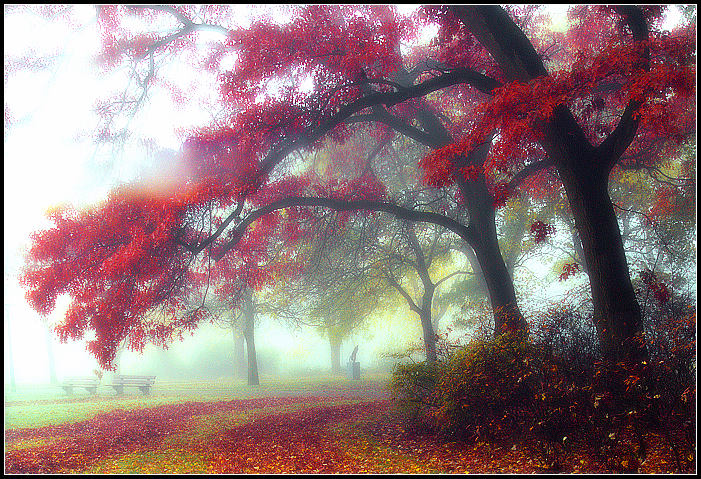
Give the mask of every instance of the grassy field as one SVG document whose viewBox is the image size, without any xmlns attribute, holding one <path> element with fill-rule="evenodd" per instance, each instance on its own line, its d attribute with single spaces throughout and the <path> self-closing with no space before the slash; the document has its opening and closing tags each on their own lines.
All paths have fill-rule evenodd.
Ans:
<svg viewBox="0 0 701 479">
<path fill-rule="evenodd" d="M 396 412 L 388 393 L 386 376 L 367 377 L 359 381 L 332 376 L 311 378 L 261 378 L 262 386 L 250 387 L 239 381 L 157 382 L 150 395 L 144 396 L 135 389 L 120 397 L 104 385 L 94 397 L 84 392 L 68 396 L 59 388 L 22 388 L 5 396 L 5 473 L 243 473 L 524 473 L 547 472 L 539 461 L 536 445 L 518 441 L 497 444 L 482 442 L 468 444 L 446 440 L 411 430 Z M 567 452 L 565 472 L 607 472 L 604 464 L 583 447 Z M 667 453 L 651 444 L 653 451 L 650 460 L 640 472 L 674 472 Z"/>
<path fill-rule="evenodd" d="M 279 377 L 261 376 L 261 386 L 247 386 L 244 380 L 226 379 L 205 381 L 156 381 L 149 395 L 145 396 L 135 388 L 127 388 L 123 396 L 117 396 L 108 379 L 99 386 L 96 396 L 76 387 L 72 395 L 67 395 L 60 386 L 20 386 L 16 392 L 5 391 L 5 428 L 27 428 L 87 420 L 98 414 L 120 409 L 144 408 L 193 401 L 228 401 L 239 399 L 298 396 L 366 396 L 369 391 L 381 391 L 385 395 L 384 387 L 389 379 L 389 375 L 371 375 L 358 382 L 342 377 L 329 375 L 310 377 Z"/>
</svg>

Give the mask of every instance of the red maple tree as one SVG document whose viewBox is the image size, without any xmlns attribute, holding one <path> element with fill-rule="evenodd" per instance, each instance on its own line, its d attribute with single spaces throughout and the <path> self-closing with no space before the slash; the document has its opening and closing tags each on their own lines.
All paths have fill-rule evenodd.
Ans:
<svg viewBox="0 0 701 479">
<path fill-rule="evenodd" d="M 579 8 L 574 28 L 563 35 L 564 53 L 550 61 L 544 61 L 545 36 L 534 30 L 533 10 L 482 6 L 430 7 L 404 18 L 391 6 L 312 5 L 287 8 L 288 21 L 257 20 L 244 27 L 236 26 L 236 12 L 227 7 L 100 7 L 104 65 L 112 67 L 129 62 L 141 88 L 131 105 L 138 105 L 159 78 L 158 58 L 187 51 L 195 68 L 219 74 L 221 114 L 212 124 L 191 132 L 180 153 L 191 174 L 167 192 L 124 188 L 113 193 L 104 204 L 87 211 L 58 210 L 53 216 L 57 227 L 35 235 L 24 278 L 30 302 L 40 312 L 50 312 L 59 294 L 70 293 L 73 302 L 58 333 L 75 338 L 92 329 L 98 336 L 89 346 L 103 365 L 110 365 L 117 342 L 127 336 L 136 348 L 148 340 L 164 343 L 179 329 L 193 327 L 202 317 L 200 310 L 178 313 L 214 262 L 240 273 L 240 287 L 260 288 L 277 276 L 261 270 L 259 259 L 282 231 L 292 240 L 312 206 L 348 211 L 382 211 L 410 221 L 427 221 L 449 228 L 473 248 L 485 277 L 495 315 L 495 330 L 524 330 L 526 324 L 517 306 L 513 283 L 499 251 L 494 211 L 518 190 L 527 195 L 554 187 L 541 173 L 554 170 L 566 191 L 582 243 L 590 277 L 599 338 L 606 358 L 643 358 L 646 352 L 634 340 L 641 332 L 640 309 L 635 299 L 614 210 L 606 189 L 609 172 L 623 161 L 654 162 L 692 131 L 695 47 L 687 30 L 664 35 L 655 23 L 660 11 L 651 7 Z M 420 162 L 428 185 L 446 190 L 456 203 L 456 216 L 392 198 L 377 178 L 360 174 L 342 181 L 327 181 L 295 172 L 294 153 L 312 155 L 328 142 L 344 143 L 366 128 L 380 141 L 392 130 L 433 149 Z M 226 33 L 226 38 L 199 57 L 195 34 L 206 29 Z M 431 44 L 405 49 L 425 26 L 436 26 L 438 32 Z M 128 30 L 125 18 L 134 16 L 146 23 L 145 31 Z M 154 33 L 157 22 L 170 22 L 171 34 Z M 225 63 L 234 55 L 233 68 Z"/>
</svg>

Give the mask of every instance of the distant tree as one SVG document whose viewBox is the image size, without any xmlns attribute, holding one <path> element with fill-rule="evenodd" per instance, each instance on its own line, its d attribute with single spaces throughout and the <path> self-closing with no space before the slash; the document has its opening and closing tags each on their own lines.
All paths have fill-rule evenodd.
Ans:
<svg viewBox="0 0 701 479">
<path fill-rule="evenodd" d="M 12 349 L 12 339 L 10 321 L 7 310 L 7 305 L 4 305 L 4 327 L 6 328 L 5 335 L 7 339 L 7 363 L 9 371 L 8 371 L 10 383 L 10 389 L 12 392 L 16 392 L 16 387 L 14 367 L 14 359 Z"/>
<path fill-rule="evenodd" d="M 414 225 L 407 223 L 401 228 L 397 228 L 399 238 L 393 238 L 385 244 L 380 246 L 386 259 L 380 263 L 379 269 L 385 281 L 398 292 L 411 310 L 418 315 L 421 323 L 426 360 L 431 363 L 437 361 L 436 333 L 433 314 L 436 289 L 443 283 L 456 275 L 470 274 L 468 271 L 455 270 L 435 279 L 434 262 L 449 252 L 449 243 L 440 240 L 446 233 L 440 228 L 430 228 L 421 234 L 423 241 L 419 239 Z M 408 277 L 413 285 L 410 289 L 401 283 L 404 277 Z"/>
<path fill-rule="evenodd" d="M 49 326 L 47 324 L 45 328 L 46 348 L 48 361 L 49 371 L 49 376 L 50 384 L 54 385 L 58 384 L 58 380 L 56 374 L 56 369 L 55 358 L 53 350 L 52 337 Z"/>
<path fill-rule="evenodd" d="M 248 377 L 248 362 L 246 358 L 245 336 L 244 332 L 245 326 L 245 322 L 243 319 L 243 311 L 236 305 L 231 305 L 227 302 L 210 298 L 208 302 L 207 308 L 212 318 L 213 323 L 223 328 L 231 331 L 233 343 L 233 366 L 234 368 L 232 372 L 234 377 Z"/>
<path fill-rule="evenodd" d="M 340 352 L 343 341 L 364 325 L 367 317 L 373 313 L 384 290 L 382 283 L 374 276 L 371 264 L 373 260 L 372 254 L 377 237 L 378 218 L 364 217 L 352 218 L 334 213 L 322 213 L 314 221 L 315 226 L 298 245 L 297 262 L 305 265 L 295 278 L 286 278 L 263 291 L 262 309 L 266 314 L 284 321 L 294 327 L 311 327 L 317 330 L 329 341 L 332 372 L 337 373 L 341 370 Z"/>
</svg>

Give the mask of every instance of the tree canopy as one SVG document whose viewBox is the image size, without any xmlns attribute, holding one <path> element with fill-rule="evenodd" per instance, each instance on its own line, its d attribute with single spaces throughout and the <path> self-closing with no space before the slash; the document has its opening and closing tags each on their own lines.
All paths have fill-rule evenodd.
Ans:
<svg viewBox="0 0 701 479">
<path fill-rule="evenodd" d="M 296 248 L 312 233 L 319 210 L 334 209 L 347 215 L 376 210 L 405 220 L 440 225 L 471 247 L 481 268 L 495 315 L 496 331 L 527 329 L 518 307 L 512 280 L 499 248 L 494 214 L 510 197 L 541 198 L 564 190 L 578 231 L 591 284 L 596 326 L 606 358 L 644 358 L 645 350 L 634 342 L 641 331 L 640 310 L 634 294 L 615 211 L 607 190 L 612 169 L 626 167 L 651 168 L 679 150 L 695 129 L 695 23 L 669 32 L 661 31 L 662 6 L 581 6 L 571 9 L 568 29 L 562 33 L 540 28 L 543 11 L 535 7 L 464 6 L 423 7 L 407 17 L 388 5 L 320 5 L 261 8 L 261 16 L 242 26 L 235 6 L 177 6 L 100 6 L 97 13 L 103 48 L 100 58 L 104 68 L 129 67 L 133 88 L 114 98 L 101 99 L 106 119 L 102 139 L 112 138 L 120 118 L 147 99 L 151 88 L 166 86 L 179 102 L 198 101 L 200 90 L 182 96 L 163 66 L 170 55 L 186 57 L 195 76 L 218 78 L 217 113 L 211 122 L 188 133 L 178 157 L 179 167 L 168 184 L 133 183 L 114 190 L 102 204 L 79 211 L 64 206 L 51 212 L 54 228 L 35 233 L 24 279 L 30 304 L 43 314 L 52 310 L 59 295 L 69 293 L 72 305 L 57 330 L 62 339 L 96 332 L 89 346 L 102 365 L 109 366 L 120 341 L 126 337 L 136 349 L 148 341 L 164 344 L 204 319 L 202 308 L 184 309 L 218 272 L 226 271 L 230 297 L 247 288 L 259 289 L 301 272 L 305 266 Z M 400 140 L 410 139 L 428 149 L 414 159 L 423 173 L 400 189 L 365 166 L 387 146 Z M 326 150 L 330 175 L 302 165 Z M 219 41 L 198 42 L 196 36 L 207 30 L 222 35 Z M 547 225 L 532 225 L 531 231 L 546 236 Z M 421 33 L 436 31 L 429 43 L 422 41 Z"/>
</svg>

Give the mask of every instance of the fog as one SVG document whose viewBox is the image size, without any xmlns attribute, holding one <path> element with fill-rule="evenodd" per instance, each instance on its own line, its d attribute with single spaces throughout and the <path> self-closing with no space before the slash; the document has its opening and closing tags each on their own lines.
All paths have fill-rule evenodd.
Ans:
<svg viewBox="0 0 701 479">
<path fill-rule="evenodd" d="M 68 298 L 58 298 L 56 309 L 44 319 L 27 305 L 18 278 L 32 232 L 52 226 L 45 216 L 46 210 L 60 203 L 86 207 L 103 199 L 112 186 L 154 172 L 180 147 L 180 140 L 174 132 L 176 127 L 201 124 L 207 121 L 207 113 L 190 109 L 161 112 L 157 122 L 151 113 L 146 121 L 135 121 L 133 128 L 139 130 L 143 136 L 157 139 L 158 147 L 151 155 L 130 145 L 115 158 L 112 151 L 99 150 L 92 144 L 89 133 L 99 121 L 93 109 L 94 101 L 101 93 L 122 86 L 123 76 L 100 76 L 91 63 L 100 46 L 94 22 L 94 6 L 77 6 L 79 28 L 72 30 L 62 22 L 52 22 L 30 14 L 14 14 L 11 22 L 5 22 L 5 56 L 12 55 L 48 55 L 47 68 L 16 73 L 5 80 L 6 115 L 9 107 L 11 123 L 6 120 L 4 150 L 4 345 L 5 383 L 9 383 L 13 374 L 16 384 L 44 384 L 50 381 L 49 353 L 55 357 L 55 374 L 59 381 L 68 376 L 91 374 L 98 364 L 87 351 L 85 340 L 60 343 L 56 337 L 47 335 L 47 327 L 60 321 L 68 306 Z M 165 375 L 223 377 L 233 375 L 233 336 L 230 330 L 204 323 L 192 335 L 172 344 L 168 352 L 149 345 L 142 354 L 128 351 L 122 354 L 120 369 L 122 373 L 160 371 Z M 256 332 L 261 374 L 305 374 L 329 370 L 329 344 L 312 330 L 295 330 L 269 318 L 260 318 Z M 385 327 L 388 321 L 379 319 L 342 345 L 342 359 L 349 355 L 355 344 L 360 344 L 358 358 L 365 368 L 377 368 L 387 362 L 380 355 L 387 350 L 400 349 L 420 339 L 419 321 L 412 327 L 401 326 L 395 331 Z M 149 105 L 150 112 L 158 112 L 164 100 L 155 94 Z"/>
<path fill-rule="evenodd" d="M 136 178 L 145 171 L 154 171 L 165 152 L 177 150 L 180 146 L 174 127 L 202 124 L 208 119 L 208 112 L 188 110 L 159 112 L 159 97 L 152 99 L 149 121 L 134 124 L 145 136 L 159 140 L 155 154 L 128 148 L 116 158 L 103 151 L 97 151 L 85 133 L 97 120 L 93 110 L 93 101 L 100 92 L 120 84 L 121 77 L 100 77 L 89 65 L 99 46 L 99 39 L 94 28 L 94 8 L 76 7 L 84 13 L 82 29 L 72 32 L 59 22 L 52 24 L 30 17 L 15 16 L 11 23 L 5 22 L 5 55 L 32 52 L 40 55 L 59 49 L 48 68 L 16 75 L 5 81 L 5 98 L 12 114 L 12 124 L 5 128 L 4 157 L 4 356 L 6 385 L 13 379 L 19 385 L 48 383 L 51 378 L 49 355 L 53 354 L 57 381 L 68 376 L 90 375 L 97 367 L 96 361 L 86 350 L 86 340 L 62 343 L 47 334 L 47 325 L 59 322 L 68 307 L 67 298 L 60 298 L 52 314 L 44 320 L 27 305 L 18 278 L 32 231 L 50 226 L 43 213 L 56 204 L 70 203 L 78 207 L 92 204 L 104 197 L 110 187 Z M 127 351 L 120 356 L 119 371 L 125 374 L 150 374 L 169 379 L 212 379 L 234 377 L 234 336 L 233 330 L 203 322 L 192 335 L 172 344 L 167 351 L 149 345 L 142 353 Z M 331 367 L 330 344 L 314 328 L 296 326 L 272 317 L 260 316 L 255 331 L 261 383 L 269 376 L 296 376 L 329 374 Z M 345 364 L 354 347 L 358 345 L 357 359 L 366 372 L 388 373 L 393 362 L 390 353 L 399 353 L 421 342 L 421 327 L 418 317 L 399 301 L 393 307 L 375 311 L 362 326 L 342 342 L 341 365 Z M 529 285 L 517 291 L 525 313 L 559 302 L 568 290 L 581 286 L 586 280 L 581 276 L 572 283 L 560 283 L 547 260 L 548 250 L 541 250 L 538 257 L 527 259 L 515 272 L 515 282 Z M 441 333 L 452 327 L 454 338 L 470 331 L 463 325 L 453 325 L 460 312 L 453 310 L 441 321 Z"/>
</svg>

